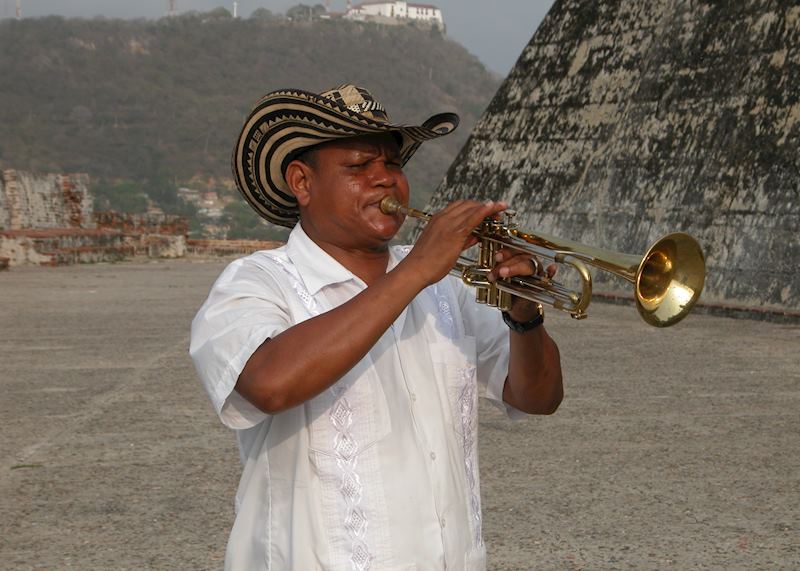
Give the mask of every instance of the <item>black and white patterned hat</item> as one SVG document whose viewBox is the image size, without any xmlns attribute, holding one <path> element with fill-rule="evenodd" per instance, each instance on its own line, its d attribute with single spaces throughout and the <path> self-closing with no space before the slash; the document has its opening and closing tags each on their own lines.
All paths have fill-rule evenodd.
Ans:
<svg viewBox="0 0 800 571">
<path fill-rule="evenodd" d="M 401 142 L 400 154 L 403 165 L 409 160 L 422 142 L 448 134 L 457 127 L 460 118 L 451 112 L 434 115 L 419 126 L 391 124 L 383 106 L 365 89 L 351 85 L 342 86 L 319 94 L 293 89 L 270 92 L 259 101 L 246 120 L 233 152 L 232 165 L 236 185 L 248 202 L 260 216 L 273 223 L 292 228 L 300 218 L 296 200 L 289 189 L 284 177 L 286 167 L 303 149 L 332 140 L 370 134 L 392 132 L 398 134 Z"/>
</svg>

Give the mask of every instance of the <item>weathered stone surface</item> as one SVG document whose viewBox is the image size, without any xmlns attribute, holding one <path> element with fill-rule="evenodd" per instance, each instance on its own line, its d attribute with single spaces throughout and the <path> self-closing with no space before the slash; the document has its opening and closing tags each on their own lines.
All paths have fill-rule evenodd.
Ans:
<svg viewBox="0 0 800 571">
<path fill-rule="evenodd" d="M 9 169 L 5 169 L 0 180 L 0 230 L 42 229 L 63 228 L 94 228 L 92 214 L 92 197 L 88 188 L 88 174 L 37 174 Z"/>
<path fill-rule="evenodd" d="M 191 254 L 203 257 L 214 256 L 243 256 L 259 250 L 264 250 L 277 248 L 283 244 L 282 242 L 274 241 L 241 239 L 237 240 L 233 239 L 192 239 L 186 241 L 186 248 L 187 254 Z"/>
<path fill-rule="evenodd" d="M 10 231 L 0 232 L 0 254 L 8 259 L 11 266 L 34 265 L 55 266 L 79 263 L 90 263 L 112 261 L 120 261 L 135 254 L 134 248 L 127 242 L 126 237 L 120 232 L 97 229 L 62 228 L 53 229 Z"/>
<path fill-rule="evenodd" d="M 93 200 L 88 188 L 88 175 L 36 174 L 7 169 L 3 171 L 0 181 L 0 259 L 4 266 L 35 265 L 59 265 L 121 260 L 134 255 L 145 255 L 152 258 L 170 258 L 183 257 L 186 253 L 187 219 L 178 216 L 161 214 L 127 214 L 115 212 L 93 212 Z"/>
<path fill-rule="evenodd" d="M 678 230 L 689 232 L 701 241 L 709 266 L 703 301 L 800 310 L 800 154 L 800 7 L 796 2 L 759 0 L 716 2 L 613 0 L 593 1 L 557 0 L 468 140 L 433 199 L 433 210 L 456 198 L 505 199 L 519 212 L 520 226 L 610 249 L 639 254 L 662 234 Z M 629 291 L 622 281 L 597 274 L 599 290 Z"/>
</svg>

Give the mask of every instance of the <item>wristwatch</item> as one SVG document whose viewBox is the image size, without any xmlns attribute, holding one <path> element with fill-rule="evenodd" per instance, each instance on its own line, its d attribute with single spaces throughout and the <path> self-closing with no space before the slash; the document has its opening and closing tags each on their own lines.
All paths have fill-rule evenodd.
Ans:
<svg viewBox="0 0 800 571">
<path fill-rule="evenodd" d="M 544 313 L 542 304 L 537 304 L 538 310 L 538 314 L 532 319 L 526 322 L 520 322 L 513 319 L 508 312 L 502 310 L 502 316 L 505 323 L 511 330 L 519 333 L 523 333 L 536 328 L 542 324 L 544 320 Z"/>
</svg>

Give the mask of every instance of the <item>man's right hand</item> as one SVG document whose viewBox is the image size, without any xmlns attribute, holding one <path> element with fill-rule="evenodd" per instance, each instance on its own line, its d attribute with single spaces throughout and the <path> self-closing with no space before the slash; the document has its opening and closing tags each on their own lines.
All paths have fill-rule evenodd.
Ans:
<svg viewBox="0 0 800 571">
<path fill-rule="evenodd" d="M 507 208 L 507 204 L 503 202 L 481 202 L 465 200 L 454 202 L 432 216 L 413 248 L 403 262 L 403 267 L 413 269 L 414 275 L 425 281 L 425 285 L 436 283 L 446 276 L 455 265 L 462 252 L 477 243 L 477 238 L 471 233 L 485 218 L 495 216 Z"/>
</svg>

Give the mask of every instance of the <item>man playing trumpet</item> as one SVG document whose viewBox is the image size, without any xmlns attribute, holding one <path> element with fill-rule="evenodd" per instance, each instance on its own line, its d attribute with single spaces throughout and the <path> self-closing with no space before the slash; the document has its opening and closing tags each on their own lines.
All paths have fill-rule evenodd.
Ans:
<svg viewBox="0 0 800 571">
<path fill-rule="evenodd" d="M 191 352 L 199 375 L 223 423 L 236 431 L 244 468 L 236 499 L 236 515 L 226 554 L 226 569 L 311 570 L 478 570 L 486 567 L 482 536 L 477 451 L 477 397 L 486 397 L 512 416 L 554 413 L 563 396 L 559 349 L 544 329 L 540 305 L 516 298 L 504 321 L 497 310 L 475 303 L 473 292 L 458 279 L 446 277 L 463 250 L 475 244 L 471 232 L 481 221 L 505 210 L 505 203 L 458 201 L 432 217 L 413 248 L 388 246 L 405 218 L 401 213 L 385 214 L 379 204 L 387 195 L 407 205 L 410 191 L 402 167 L 423 141 L 450 133 L 459 122 L 455 114 L 437 114 L 419 127 L 391 124 L 382 106 L 364 89 L 346 85 L 321 94 L 289 89 L 265 95 L 248 117 L 234 151 L 233 167 L 238 189 L 263 218 L 293 229 L 286 246 L 234 261 L 220 276 L 193 322 Z M 506 250 L 499 251 L 490 279 L 534 273 L 530 256 Z"/>
</svg>

